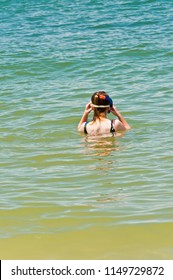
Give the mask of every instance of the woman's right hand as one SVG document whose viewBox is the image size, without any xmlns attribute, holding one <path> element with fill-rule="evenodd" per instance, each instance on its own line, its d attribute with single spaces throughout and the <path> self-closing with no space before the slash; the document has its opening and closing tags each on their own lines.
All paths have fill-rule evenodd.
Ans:
<svg viewBox="0 0 173 280">
<path fill-rule="evenodd" d="M 131 128 L 130 126 L 125 119 L 121 114 L 116 108 L 114 105 L 110 110 L 114 115 L 118 117 L 119 121 L 118 123 L 117 121 L 117 127 L 116 125 L 115 129 L 120 130 L 127 130 Z"/>
<path fill-rule="evenodd" d="M 119 113 L 119 112 L 114 105 L 112 106 L 114 107 L 110 108 L 110 110 L 114 115 L 118 117 Z"/>
</svg>

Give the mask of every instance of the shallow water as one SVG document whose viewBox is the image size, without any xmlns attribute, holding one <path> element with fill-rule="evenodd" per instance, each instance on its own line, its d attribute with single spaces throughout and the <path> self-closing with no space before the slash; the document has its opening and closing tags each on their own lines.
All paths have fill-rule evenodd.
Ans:
<svg viewBox="0 0 173 280">
<path fill-rule="evenodd" d="M 161 259 L 173 259 L 172 229 L 173 213 L 172 138 L 173 134 L 172 121 L 172 67 L 173 63 L 172 42 L 172 16 L 173 8 L 170 1 L 118 1 L 114 4 L 110 1 L 57 1 L 31 1 L 19 2 L 13 0 L 0 2 L 0 27 L 1 42 L 0 79 L 1 83 L 0 100 L 0 178 L 1 182 L 0 193 L 0 237 L 1 259 Z M 132 126 L 132 131 L 113 137 L 87 137 L 77 133 L 76 128 L 85 106 L 93 92 L 100 89 L 108 92 L 116 105 Z"/>
</svg>

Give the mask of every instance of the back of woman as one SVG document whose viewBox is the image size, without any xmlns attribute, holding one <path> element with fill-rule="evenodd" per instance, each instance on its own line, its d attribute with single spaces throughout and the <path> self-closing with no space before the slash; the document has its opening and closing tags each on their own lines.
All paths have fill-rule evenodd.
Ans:
<svg viewBox="0 0 173 280">
<path fill-rule="evenodd" d="M 91 101 L 86 105 L 85 110 L 81 119 L 78 125 L 78 131 L 80 132 L 84 132 L 85 134 L 94 135 L 113 134 L 116 132 L 130 129 L 130 126 L 121 114 L 115 107 L 112 100 L 109 96 L 105 91 L 98 91 L 93 94 L 91 98 Z M 118 117 L 118 119 L 114 119 L 110 120 L 106 115 L 111 112 L 114 116 Z M 89 114 L 93 111 L 93 120 L 89 122 L 88 119 Z"/>
</svg>

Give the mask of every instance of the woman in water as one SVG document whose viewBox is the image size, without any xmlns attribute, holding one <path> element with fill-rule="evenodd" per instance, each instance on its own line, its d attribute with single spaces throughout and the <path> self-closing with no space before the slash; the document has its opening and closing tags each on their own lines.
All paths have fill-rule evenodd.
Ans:
<svg viewBox="0 0 173 280">
<path fill-rule="evenodd" d="M 112 100 L 109 96 L 105 91 L 98 91 L 93 94 L 91 98 L 91 102 L 90 102 L 86 105 L 85 110 L 81 119 L 78 125 L 78 131 L 80 132 L 84 132 L 85 134 L 94 135 L 98 135 L 113 134 L 118 131 L 123 131 L 128 130 L 131 128 L 130 126 L 121 114 L 115 107 L 113 104 Z M 111 120 L 107 118 L 107 114 L 110 112 L 118 118 L 119 119 L 115 119 Z M 88 116 L 91 111 L 93 111 L 94 112 L 92 121 L 88 122 Z"/>
</svg>

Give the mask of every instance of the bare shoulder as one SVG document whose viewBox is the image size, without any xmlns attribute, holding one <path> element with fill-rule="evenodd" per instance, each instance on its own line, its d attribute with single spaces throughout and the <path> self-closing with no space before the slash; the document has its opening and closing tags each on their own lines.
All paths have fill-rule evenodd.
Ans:
<svg viewBox="0 0 173 280">
<path fill-rule="evenodd" d="M 84 129 L 85 123 L 83 123 L 79 125 L 78 126 L 77 128 L 78 132 L 84 132 Z"/>
<path fill-rule="evenodd" d="M 122 122 L 117 119 L 116 119 L 112 122 L 114 123 L 114 127 L 116 131 L 122 131 L 126 130 L 126 128 L 123 124 Z"/>
</svg>

